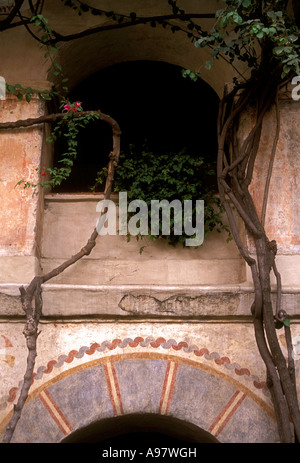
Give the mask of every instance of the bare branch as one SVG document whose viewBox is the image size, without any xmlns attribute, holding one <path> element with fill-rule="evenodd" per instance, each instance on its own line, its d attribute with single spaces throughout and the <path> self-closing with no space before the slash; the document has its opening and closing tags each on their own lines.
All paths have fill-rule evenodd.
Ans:
<svg viewBox="0 0 300 463">
<path fill-rule="evenodd" d="M 105 25 L 93 27 L 74 34 L 63 35 L 55 31 L 53 33 L 54 38 L 51 43 L 66 42 L 71 41 L 80 38 L 88 36 L 95 33 L 114 30 L 117 29 L 121 29 L 154 22 L 160 22 L 162 23 L 167 21 L 179 19 L 183 21 L 186 21 L 194 18 L 199 19 L 211 19 L 215 18 L 215 14 L 208 13 L 206 14 L 173 14 L 156 16 L 146 17 L 141 17 L 133 20 L 133 19 L 124 22 Z"/>
<path fill-rule="evenodd" d="M 243 206 L 236 197 L 232 190 L 225 181 L 225 180 L 221 178 L 220 181 L 224 188 L 224 191 L 226 194 L 230 199 L 237 210 L 239 214 L 244 221 L 248 229 L 254 236 L 259 237 L 262 235 L 262 232 L 256 227 L 248 214 L 245 210 Z"/>
<path fill-rule="evenodd" d="M 254 318 L 254 325 L 256 341 L 260 354 L 266 366 L 267 374 L 267 383 L 270 391 L 274 405 L 280 439 L 282 443 L 292 443 L 292 435 L 289 420 L 286 419 L 289 413 L 275 365 L 274 366 L 274 361 L 270 353 L 265 336 L 262 319 Z"/>
<path fill-rule="evenodd" d="M 34 125 L 45 123 L 50 123 L 55 122 L 64 118 L 68 119 L 67 113 L 52 113 L 54 114 L 43 115 L 36 118 L 28 118 L 23 120 L 19 120 L 12 122 L 0 123 L 0 130 L 14 129 L 30 127 Z M 110 116 L 103 113 L 99 110 L 93 111 L 85 111 L 79 112 L 72 114 L 72 117 L 77 118 L 83 117 L 89 115 L 93 115 L 93 114 L 110 125 L 114 133 L 120 135 L 121 131 L 116 121 Z"/>
<path fill-rule="evenodd" d="M 278 317 L 281 309 L 282 288 L 281 277 L 281 276 L 277 268 L 275 261 L 274 261 L 272 267 L 276 278 L 277 288 L 276 310 L 276 317 Z"/>
<path fill-rule="evenodd" d="M 278 69 L 274 69 L 269 85 L 261 84 L 259 79 L 251 83 L 250 88 L 244 88 L 241 95 L 235 97 L 235 103 L 229 94 L 221 101 L 218 120 L 218 156 L 217 163 L 218 183 L 220 198 L 225 209 L 231 231 L 241 255 L 250 267 L 254 286 L 254 301 L 251 308 L 257 345 L 266 367 L 269 388 L 272 395 L 281 442 L 292 442 L 293 438 L 290 427 L 291 417 L 298 440 L 300 436 L 300 414 L 294 380 L 294 368 L 291 355 L 291 339 L 287 339 L 289 355 L 288 366 L 281 350 L 277 336 L 275 324 L 276 318 L 281 316 L 281 279 L 275 263 L 276 249 L 276 242 L 268 240 L 262 222 L 258 216 L 253 199 L 249 191 L 249 186 L 252 179 L 254 166 L 261 137 L 263 120 L 277 93 Z M 255 123 L 240 147 L 237 139 L 238 133 L 237 126 L 242 112 L 256 101 L 257 112 Z M 232 210 L 232 205 L 236 208 L 244 222 L 254 242 L 257 261 L 251 257 L 248 250 L 244 244 Z M 270 274 L 273 267 L 277 283 L 277 303 L 275 321 L 272 306 L 271 295 Z M 271 158 L 273 163 L 280 129 L 280 120 L 277 113 L 277 124 Z M 272 169 L 272 162 L 269 167 L 269 174 L 266 190 L 267 192 Z M 290 334 L 288 330 L 286 337 Z"/>
<path fill-rule="evenodd" d="M 25 337 L 28 350 L 27 365 L 20 394 L 11 419 L 6 428 L 3 443 L 9 443 L 11 440 L 28 396 L 29 390 L 31 386 L 37 351 L 38 325 L 42 310 L 41 285 L 63 272 L 67 268 L 74 264 L 83 257 L 89 255 L 96 244 L 96 240 L 98 236 L 97 228 L 95 228 L 84 247 L 76 254 L 62 264 L 45 275 L 36 277 L 30 283 L 27 288 L 21 287 L 20 290 L 22 306 L 26 316 L 26 323 L 23 333 Z M 113 135 L 113 150 L 109 156 L 108 173 L 105 189 L 105 199 L 109 199 L 114 178 L 114 172 L 118 162 L 120 153 L 120 138 L 121 132 L 118 123 L 111 117 L 102 113 L 95 112 L 99 115 L 99 118 L 107 122 L 111 126 Z M 23 127 L 27 127 L 44 122 L 52 122 L 67 116 L 64 112 L 61 114 L 54 114 L 24 121 L 17 121 L 9 126 L 9 128 Z M 95 113 L 94 111 L 77 113 L 79 115 Z M 2 129 L 8 127 L 2 124 Z M 33 308 L 33 298 L 36 303 Z"/>
<path fill-rule="evenodd" d="M 6 29 L 12 22 L 18 13 L 21 7 L 24 2 L 24 0 L 16 0 L 14 6 L 8 15 L 4 20 L 0 21 L 0 31 L 2 31 Z"/>
<path fill-rule="evenodd" d="M 288 368 L 291 379 L 295 389 L 295 393 L 297 396 L 296 385 L 295 366 L 293 354 L 293 349 L 291 331 L 290 326 L 284 325 L 286 344 L 287 342 L 288 360 Z"/>
</svg>

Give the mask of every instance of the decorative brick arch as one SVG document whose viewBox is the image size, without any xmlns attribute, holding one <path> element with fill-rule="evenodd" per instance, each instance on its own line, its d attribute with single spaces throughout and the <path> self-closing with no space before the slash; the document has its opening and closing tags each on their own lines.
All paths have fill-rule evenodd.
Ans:
<svg viewBox="0 0 300 463">
<path fill-rule="evenodd" d="M 210 353 L 206 348 L 199 349 L 196 345 L 189 346 L 186 342 L 171 340 L 138 337 L 133 339 L 106 341 L 100 344 L 94 343 L 89 347 L 84 346 L 47 363 L 47 367 L 39 367 L 34 377 L 34 387 L 16 430 L 13 442 L 60 442 L 72 433 L 91 424 L 110 418 L 138 414 L 153 414 L 172 417 L 195 426 L 222 442 L 273 442 L 277 440 L 276 422 L 268 405 L 255 393 L 255 389 L 261 392 L 266 386 L 246 369 L 214 352 Z M 87 362 L 86 355 L 90 356 Z"/>
</svg>

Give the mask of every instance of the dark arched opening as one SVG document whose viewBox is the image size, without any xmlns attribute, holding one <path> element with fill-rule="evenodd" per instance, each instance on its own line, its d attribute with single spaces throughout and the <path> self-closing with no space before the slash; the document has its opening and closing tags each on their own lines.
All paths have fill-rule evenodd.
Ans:
<svg viewBox="0 0 300 463">
<path fill-rule="evenodd" d="M 69 96 L 71 102 L 81 101 L 85 110 L 100 110 L 116 119 L 122 130 L 121 149 L 125 154 L 131 144 L 141 149 L 145 146 L 153 152 L 178 152 L 185 148 L 195 156 L 202 156 L 209 162 L 216 160 L 217 142 L 216 124 L 219 98 L 211 87 L 200 79 L 195 82 L 188 78 L 183 78 L 180 67 L 162 62 L 146 61 L 135 61 L 118 64 L 102 70 L 91 76 L 73 89 Z M 70 177 L 56 188 L 55 192 L 87 192 L 94 183 L 97 171 L 107 164 L 112 141 L 110 127 L 103 122 L 93 122 L 80 133 L 77 158 Z M 64 147 L 57 145 L 54 161 L 55 165 Z"/>
<path fill-rule="evenodd" d="M 68 435 L 61 443 L 100 443 L 103 445 L 113 445 L 113 448 L 124 448 L 125 443 L 130 448 L 140 445 L 150 444 L 163 445 L 177 445 L 203 443 L 215 443 L 219 442 L 214 436 L 193 424 L 176 418 L 164 415 L 148 414 L 130 414 L 101 420 L 79 429 Z"/>
</svg>

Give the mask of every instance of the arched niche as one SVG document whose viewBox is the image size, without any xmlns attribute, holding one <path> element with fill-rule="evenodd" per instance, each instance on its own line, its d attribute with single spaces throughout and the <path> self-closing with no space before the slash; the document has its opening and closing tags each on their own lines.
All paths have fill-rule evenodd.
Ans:
<svg viewBox="0 0 300 463">
<path fill-rule="evenodd" d="M 119 63 L 108 67 L 86 78 L 69 93 L 70 102 L 81 101 L 84 110 L 100 110 L 114 118 L 121 128 L 121 153 L 130 154 L 130 146 L 134 145 L 136 150 L 140 152 L 145 149 L 155 153 L 178 153 L 184 150 L 197 158 L 202 157 L 211 165 L 215 165 L 217 154 L 217 121 L 219 98 L 213 89 L 203 80 L 199 78 L 196 82 L 182 76 L 182 68 L 162 61 L 139 60 Z M 70 177 L 54 190 L 57 192 L 88 192 L 95 181 L 97 172 L 107 165 L 112 142 L 111 128 L 106 122 L 94 121 L 80 131 L 76 158 Z M 60 146 L 61 138 L 55 150 L 54 162 L 57 166 L 65 146 Z M 217 192 L 217 182 L 215 177 L 212 181 L 212 186 Z"/>
<path fill-rule="evenodd" d="M 71 101 L 81 100 L 85 110 L 99 109 L 117 120 L 122 130 L 121 143 L 125 140 L 125 146 L 138 140 L 141 144 L 145 136 L 151 144 L 165 144 L 168 153 L 178 153 L 184 148 L 191 149 L 196 157 L 203 156 L 208 166 L 216 161 L 217 141 L 217 120 L 219 97 L 208 83 L 200 79 L 196 82 L 183 78 L 181 72 L 182 68 L 166 62 L 142 60 L 123 62 L 110 66 L 82 81 L 70 94 Z M 112 141 L 110 127 L 103 122 L 95 121 L 83 130 L 77 157 L 70 178 L 54 191 L 54 195 L 46 198 L 42 246 L 43 267 L 50 269 L 51 259 L 72 254 L 76 249 L 79 241 L 87 234 L 82 227 L 97 220 L 96 205 L 92 201 L 100 200 L 90 192 L 98 171 L 107 164 Z M 122 236 L 104 236 L 105 243 L 106 260 L 110 259 L 111 253 L 117 252 L 119 260 L 127 267 L 139 258 L 138 271 L 134 273 L 134 282 L 153 283 L 164 280 L 168 284 L 191 284 L 199 282 L 202 284 L 237 283 L 245 280 L 245 266 L 233 241 L 226 243 L 227 232 L 218 233 L 215 229 L 205 240 L 204 244 L 198 252 L 194 249 L 172 248 L 166 243 L 154 243 L 147 238 L 147 249 L 143 256 L 142 268 L 140 264 L 140 243 L 133 239 L 130 243 L 122 243 Z M 73 267 L 69 274 L 64 274 L 65 282 L 85 283 L 85 275 L 89 275 L 89 284 L 105 283 L 107 276 L 102 274 L 101 279 L 92 271 L 86 270 L 73 273 Z M 182 276 L 167 267 L 165 257 L 181 260 Z M 149 257 L 147 251 L 151 252 L 151 259 L 160 267 L 158 272 L 151 270 L 151 274 L 146 270 L 144 261 Z M 84 210 L 75 219 L 80 218 L 80 224 L 75 223 L 73 212 L 76 200 L 77 213 L 80 205 Z M 213 191 L 217 192 L 216 177 L 211 175 L 208 180 Z M 70 228 L 78 230 L 72 237 L 72 242 L 65 243 L 65 237 L 70 236 Z M 130 278 L 122 274 L 118 283 L 130 283 Z M 99 258 L 98 248 L 92 253 L 95 259 Z M 58 166 L 59 152 L 55 151 L 55 161 Z M 149 88 L 153 79 L 153 88 Z M 109 272 L 115 272 L 111 266 Z M 101 195 L 101 188 L 96 191 Z M 188 264 L 188 272 L 184 269 Z M 70 213 L 73 219 L 68 219 Z M 81 193 L 88 193 L 86 197 Z"/>
<path fill-rule="evenodd" d="M 70 90 L 89 76 L 109 66 L 122 62 L 142 60 L 162 61 L 188 69 L 201 72 L 201 78 L 211 86 L 220 98 L 222 97 L 225 83 L 232 81 L 235 71 L 229 63 L 222 59 L 216 60 L 212 70 L 205 69 L 204 65 L 210 58 L 209 50 L 196 48 L 183 32 L 173 33 L 160 27 L 152 28 L 148 24 L 130 28 L 98 33 L 70 42 L 63 43 L 59 48 L 60 61 L 66 76 L 69 80 L 68 85 Z M 56 80 L 50 70 L 49 80 Z M 213 24 L 208 23 L 203 26 L 209 29 Z"/>
<path fill-rule="evenodd" d="M 222 96 L 224 87 L 227 82 L 232 81 L 234 71 L 230 65 L 223 60 L 216 60 L 211 71 L 206 70 L 204 65 L 210 55 L 208 50 L 196 48 L 189 38 L 182 31 L 174 34 L 169 30 L 162 27 L 152 27 L 148 24 L 102 32 L 64 43 L 59 45 L 59 59 L 65 75 L 69 79 L 68 86 L 71 92 L 81 83 L 96 73 L 114 66 L 120 66 L 124 63 L 143 61 L 147 62 L 166 63 L 182 69 L 202 70 L 201 79 L 218 99 Z M 245 266 L 234 243 L 226 243 L 227 233 L 212 235 L 213 244 L 207 241 L 208 259 L 197 262 L 193 253 L 193 261 L 188 270 L 183 270 L 183 274 L 189 276 L 182 279 L 175 275 L 171 275 L 169 269 L 165 270 L 161 267 L 165 273 L 162 277 L 167 284 L 176 284 L 180 279 L 180 284 L 192 283 L 211 284 L 231 284 L 239 283 L 245 280 Z M 69 197 L 61 200 L 57 197 L 45 199 L 47 212 L 45 216 L 42 241 L 42 264 L 44 269 L 50 268 L 52 257 L 61 258 L 69 254 L 69 246 L 62 245 L 63 252 L 59 254 L 60 240 L 56 240 L 56 249 L 52 248 L 53 236 L 58 236 L 55 226 L 61 219 L 65 225 L 71 223 L 67 217 L 68 213 L 66 209 L 69 205 Z M 68 280 L 56 280 L 60 282 L 84 283 L 82 276 L 88 272 L 80 270 L 80 279 L 73 273 L 62 275 Z M 149 282 L 149 272 L 143 267 L 141 274 L 141 283 Z M 60 26 L 67 25 L 69 31 L 76 26 L 70 25 L 70 20 L 59 18 L 61 22 Z M 209 29 L 213 24 L 212 20 L 200 20 L 204 29 Z M 204 13 L 216 6 L 206 2 L 202 5 Z M 101 101 L 101 96 L 107 89 L 95 88 L 95 93 Z M 152 13 L 163 14 L 159 8 L 152 10 L 153 4 L 149 2 L 149 7 Z M 128 278 L 122 275 L 120 281 L 123 285 L 129 282 Z M 130 7 L 132 12 L 138 7 L 138 2 L 133 2 Z M 60 236 L 68 236 L 69 230 L 60 230 Z M 111 250 L 121 246 L 108 244 L 105 248 Z M 50 215 L 48 227 L 48 213 L 52 207 L 55 220 Z M 128 265 L 128 252 L 123 258 L 126 268 Z M 89 283 L 104 282 L 97 277 Z M 48 80 L 56 80 L 50 71 Z M 224 254 L 226 261 L 226 272 L 223 267 L 225 260 L 221 260 Z M 76 249 L 75 235 L 71 245 Z M 84 235 L 77 231 L 76 235 L 80 239 Z M 52 199 L 56 202 L 49 205 L 47 201 Z M 196 3 L 192 2 L 190 6 L 196 9 Z M 203 271 L 198 269 L 198 265 L 203 266 Z M 116 96 L 112 89 L 112 99 Z M 228 263 L 233 264 L 228 271 Z M 71 201 L 74 202 L 76 198 L 72 196 Z M 151 275 L 161 274 L 155 271 Z M 116 2 L 116 9 L 120 3 Z M 150 282 L 157 282 L 156 278 Z M 174 254 L 175 259 L 180 257 Z M 94 252 L 93 257 L 98 258 Z M 59 209 L 58 216 L 56 205 Z M 161 260 L 160 254 L 157 260 Z M 108 278 L 112 278 L 110 272 Z M 98 108 L 104 112 L 102 107 Z M 151 242 L 151 253 L 153 246 Z"/>
</svg>

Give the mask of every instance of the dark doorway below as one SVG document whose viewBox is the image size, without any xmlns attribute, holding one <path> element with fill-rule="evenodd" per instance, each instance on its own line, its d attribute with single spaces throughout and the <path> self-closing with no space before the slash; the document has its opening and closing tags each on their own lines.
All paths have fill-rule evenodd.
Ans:
<svg viewBox="0 0 300 463">
<path fill-rule="evenodd" d="M 217 443 L 218 441 L 215 437 L 197 426 L 191 423 L 170 416 L 154 414 L 130 414 L 111 418 L 107 418 L 90 424 L 73 432 L 62 441 L 64 443 L 100 443 L 101 447 L 126 448 L 132 448 L 151 444 L 161 446 L 179 446 L 190 445 L 198 443 Z"/>
</svg>

